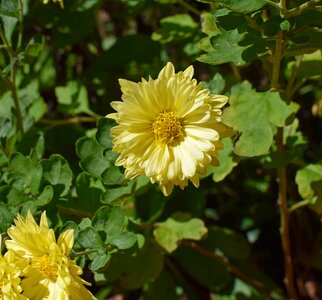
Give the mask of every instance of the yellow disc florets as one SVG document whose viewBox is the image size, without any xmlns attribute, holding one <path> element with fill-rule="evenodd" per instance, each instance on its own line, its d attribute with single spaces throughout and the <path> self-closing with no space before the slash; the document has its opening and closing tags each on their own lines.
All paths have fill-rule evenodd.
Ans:
<svg viewBox="0 0 322 300">
<path fill-rule="evenodd" d="M 159 114 L 155 120 L 152 125 L 152 129 L 155 137 L 156 142 L 164 143 L 170 145 L 181 137 L 183 136 L 183 128 L 181 123 L 176 117 L 174 112 L 172 111 L 166 111 L 159 113 Z"/>
</svg>

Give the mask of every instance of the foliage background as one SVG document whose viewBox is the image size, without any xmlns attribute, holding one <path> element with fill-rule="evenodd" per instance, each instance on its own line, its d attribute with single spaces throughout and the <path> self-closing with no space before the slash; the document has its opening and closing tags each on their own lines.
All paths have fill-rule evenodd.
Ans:
<svg viewBox="0 0 322 300">
<path fill-rule="evenodd" d="M 4 235 L 18 212 L 32 211 L 36 217 L 45 209 L 57 234 L 68 228 L 74 228 L 76 241 L 73 254 L 84 270 L 85 279 L 92 283 L 91 291 L 100 299 L 112 299 L 118 295 L 126 299 L 320 299 L 322 271 L 321 241 L 322 153 L 321 31 L 322 19 L 321 2 L 296 0 L 285 1 L 207 0 L 198 1 L 170 0 L 66 0 L 64 9 L 53 3 L 45 5 L 40 1 L 2 0 L 0 8 L 2 40 L 0 56 L 1 75 L 0 80 L 0 230 Z M 215 94 L 226 94 L 230 97 L 229 106 L 224 112 L 223 120 L 237 131 L 235 137 L 224 139 L 225 149 L 220 155 L 221 167 L 210 168 L 199 189 L 190 186 L 183 191 L 176 189 L 170 197 L 165 197 L 144 176 L 128 182 L 124 177 L 122 169 L 113 165 L 117 155 L 113 153 L 109 130 L 114 123 L 102 117 L 113 111 L 108 103 L 121 97 L 118 79 L 125 78 L 136 82 L 149 76 L 155 78 L 167 61 L 173 62 L 178 71 L 192 64 L 195 69 L 195 77 Z M 284 277 L 292 282 L 285 285 Z"/>
</svg>

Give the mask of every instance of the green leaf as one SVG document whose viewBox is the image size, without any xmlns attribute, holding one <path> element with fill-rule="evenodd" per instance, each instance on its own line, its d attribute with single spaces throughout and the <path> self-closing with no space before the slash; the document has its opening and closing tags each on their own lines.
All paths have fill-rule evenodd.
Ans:
<svg viewBox="0 0 322 300">
<path fill-rule="evenodd" d="M 296 175 L 295 180 L 298 186 L 299 193 L 303 199 L 308 201 L 312 204 L 312 208 L 322 215 L 322 187 L 321 189 L 322 183 L 322 164 L 310 164 L 298 171 L 297 171 Z"/>
<path fill-rule="evenodd" d="M 98 118 L 97 124 L 98 130 L 95 136 L 96 139 L 98 143 L 99 144 L 104 148 L 112 149 L 113 144 L 112 143 L 112 138 L 110 134 L 110 129 L 116 124 L 114 120 L 109 119 L 105 118 L 100 118 L 99 120 Z"/>
<path fill-rule="evenodd" d="M 25 51 L 25 55 L 31 58 L 37 58 L 40 54 L 43 49 L 44 45 L 44 36 L 40 35 L 35 35 L 29 42 L 26 47 Z"/>
<path fill-rule="evenodd" d="M 165 222 L 159 223 L 153 233 L 156 240 L 160 245 L 170 253 L 174 251 L 178 247 L 177 243 L 183 239 L 188 239 L 199 240 L 207 233 L 207 229 L 204 224 L 204 222 L 200 219 L 195 218 L 187 220 L 177 220 L 173 218 L 168 218 Z"/>
<path fill-rule="evenodd" d="M 15 28 L 18 22 L 19 16 L 19 4 L 18 0 L 3 0 L 1 1 L 0 10 L 0 16 L 2 20 L 4 32 L 6 37 L 9 42 L 9 44 L 12 44 L 11 41 Z"/>
<path fill-rule="evenodd" d="M 234 151 L 240 156 L 250 157 L 265 154 L 267 153 L 273 141 L 273 136 L 277 127 L 284 127 L 299 107 L 293 103 L 289 104 L 283 101 L 278 92 L 257 92 L 252 89 L 250 83 L 246 81 L 235 86 L 231 89 L 230 106 L 224 112 L 222 118 L 224 123 L 236 130 L 240 133 L 234 146 Z"/>
<path fill-rule="evenodd" d="M 35 165 L 29 157 L 24 157 L 21 153 L 17 152 L 11 155 L 9 164 L 11 171 L 8 177 L 11 184 L 19 190 L 24 192 L 28 194 L 30 191 L 33 195 L 37 195 L 39 191 L 40 184 L 43 171 L 41 165 Z"/>
<path fill-rule="evenodd" d="M 115 166 L 112 166 L 104 172 L 103 171 L 102 177 L 103 183 L 107 185 L 120 185 L 124 183 L 125 179 L 124 175 L 121 171 L 119 167 Z"/>
<path fill-rule="evenodd" d="M 85 113 L 91 115 L 95 114 L 90 110 L 89 105 L 88 96 L 86 87 L 82 85 L 76 81 L 69 81 L 66 86 L 58 86 L 55 88 L 55 92 L 57 99 L 58 103 L 61 104 L 62 111 L 75 115 L 82 113 Z"/>
<path fill-rule="evenodd" d="M 42 192 L 35 201 L 37 206 L 44 206 L 46 205 L 53 199 L 54 193 L 53 187 L 49 185 L 46 185 Z"/>
<path fill-rule="evenodd" d="M 248 29 L 247 32 L 242 32 L 240 33 L 238 29 L 235 29 L 230 31 L 225 31 L 218 35 L 211 37 L 210 41 L 213 48 L 210 52 L 202 55 L 197 59 L 200 61 L 206 63 L 215 65 L 230 62 L 232 62 L 238 66 L 244 65 L 245 64 L 253 59 L 263 56 L 267 53 L 265 40 L 261 37 L 260 33 L 253 30 Z"/>
<path fill-rule="evenodd" d="M 5 16 L 12 17 L 18 19 L 19 17 L 19 5 L 18 0 L 3 0 L 1 1 L 0 10 L 0 14 L 1 16 Z"/>
<path fill-rule="evenodd" d="M 298 33 L 291 37 L 291 41 L 290 45 L 287 50 L 287 55 L 294 56 L 303 54 L 307 53 L 311 53 L 318 50 L 322 48 L 322 32 L 317 29 L 313 28 L 309 28 L 299 31 Z"/>
<path fill-rule="evenodd" d="M 133 247 L 137 240 L 137 238 L 136 234 L 132 233 L 133 232 L 124 231 L 119 236 L 114 239 L 113 238 L 112 244 L 116 246 L 119 249 L 124 250 Z"/>
<path fill-rule="evenodd" d="M 72 206 L 76 207 L 80 210 L 91 212 L 95 212 L 101 205 L 100 200 L 101 196 L 105 189 L 101 181 L 85 173 L 78 174 L 76 181 L 76 186 L 77 198 L 73 201 Z"/>
<path fill-rule="evenodd" d="M 166 17 L 160 20 L 161 28 L 156 31 L 152 34 L 152 40 L 158 41 L 162 43 L 166 43 L 178 41 L 185 39 L 195 34 L 196 29 L 198 28 L 198 24 L 192 19 L 190 15 L 186 14 L 177 14 L 177 15 Z"/>
<path fill-rule="evenodd" d="M 68 192 L 72 184 L 73 174 L 67 161 L 61 156 L 57 154 L 53 154 L 49 159 L 41 160 L 41 164 L 43 168 L 43 178 L 45 183 L 51 184 L 54 188 L 55 192 L 55 196 L 65 196 Z"/>
<path fill-rule="evenodd" d="M 105 243 L 112 243 L 114 239 L 120 236 L 126 224 L 126 220 L 125 215 L 123 209 L 119 206 L 104 206 L 98 209 L 93 217 L 92 222 L 94 229 L 98 231 L 104 231 L 106 234 L 106 238 Z"/>
<path fill-rule="evenodd" d="M 225 256 L 230 258 L 239 260 L 243 260 L 247 259 L 250 255 L 250 246 L 246 238 L 239 234 L 227 228 L 220 227 L 216 226 L 211 226 L 209 229 L 207 239 L 201 242 L 202 246 L 212 251 L 220 251 Z"/>
<path fill-rule="evenodd" d="M 89 268 L 93 271 L 97 271 L 105 267 L 109 262 L 111 258 L 111 255 L 108 253 L 98 253 L 89 265 Z"/>
<path fill-rule="evenodd" d="M 76 151 L 81 160 L 80 163 L 81 168 L 93 176 L 99 178 L 104 171 L 113 165 L 116 158 L 116 154 L 111 151 L 104 151 L 104 148 L 100 145 L 93 139 L 87 137 L 83 137 L 77 141 L 76 146 Z"/>
<path fill-rule="evenodd" d="M 105 272 L 106 282 L 113 282 L 117 280 L 122 288 L 129 289 L 137 289 L 143 286 L 143 284 L 150 282 L 159 276 L 163 266 L 163 256 L 159 247 L 148 241 L 140 248 L 137 246 L 125 251 L 120 251 L 114 254 Z"/>
<path fill-rule="evenodd" d="M 299 120 L 295 119 L 293 123 L 289 125 L 284 127 L 283 132 L 283 143 L 289 151 L 281 153 L 277 151 L 276 144 L 273 145 L 270 153 L 262 158 L 262 164 L 267 168 L 279 168 L 288 164 L 293 161 L 295 162 L 302 159 L 308 146 L 308 142 L 306 138 L 299 129 Z"/>
<path fill-rule="evenodd" d="M 212 79 L 210 81 L 206 82 L 202 82 L 204 87 L 204 88 L 209 89 L 211 93 L 215 95 L 220 94 L 224 91 L 225 85 L 225 80 L 220 73 L 216 73 Z"/>
<path fill-rule="evenodd" d="M 103 248 L 104 246 L 104 244 L 99 234 L 95 229 L 91 227 L 88 227 L 84 229 L 79 231 L 77 238 L 77 240 L 83 248 L 88 249 Z"/>
<path fill-rule="evenodd" d="M 106 204 L 112 204 L 129 196 L 134 192 L 135 186 L 135 180 L 130 180 L 132 181 L 128 181 L 126 186 L 119 186 L 121 187 L 107 189 L 107 190 L 102 196 L 101 201 Z"/>
<path fill-rule="evenodd" d="M 238 165 L 237 161 L 238 161 L 236 156 L 233 152 L 233 143 L 231 138 L 225 138 L 220 141 L 222 141 L 224 145 L 224 149 L 219 152 L 218 161 L 219 159 L 220 165 L 216 167 L 212 166 L 209 167 L 207 171 L 207 175 L 212 174 L 212 177 L 215 182 L 219 182 L 223 180 L 226 176 L 230 174 L 234 167 Z"/>
<path fill-rule="evenodd" d="M 175 258 L 179 263 L 182 268 L 195 280 L 202 286 L 206 287 L 214 291 L 219 291 L 230 283 L 231 279 L 231 276 L 227 269 L 220 263 L 208 257 L 199 254 L 199 253 L 192 249 L 184 247 L 180 247 L 174 254 Z"/>
<path fill-rule="evenodd" d="M 12 224 L 15 217 L 15 214 L 11 212 L 5 203 L 0 202 L 0 227 L 1 233 L 4 232 L 6 232 L 7 228 Z"/>
<path fill-rule="evenodd" d="M 243 13 L 249 13 L 260 9 L 266 4 L 265 0 L 197 0 L 201 2 L 213 3 L 217 3 L 223 5 L 223 6 L 228 8 L 233 11 Z"/>
<path fill-rule="evenodd" d="M 144 299 L 163 300 L 165 299 L 170 300 L 178 300 L 178 296 L 176 291 L 177 289 L 177 285 L 173 277 L 166 269 L 163 269 L 163 270 L 158 278 L 152 282 L 148 284 L 147 288 L 144 291 Z"/>
</svg>

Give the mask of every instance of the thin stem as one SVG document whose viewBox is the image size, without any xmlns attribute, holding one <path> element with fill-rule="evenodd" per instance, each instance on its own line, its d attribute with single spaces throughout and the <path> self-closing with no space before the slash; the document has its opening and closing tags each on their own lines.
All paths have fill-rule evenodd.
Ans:
<svg viewBox="0 0 322 300">
<path fill-rule="evenodd" d="M 19 0 L 19 28 L 18 37 L 17 48 L 17 52 L 19 52 L 22 44 L 23 30 L 24 26 L 23 19 L 23 10 L 24 12 L 23 1 L 21 0 Z"/>
<path fill-rule="evenodd" d="M 275 1 L 268 0 L 264 0 L 266 3 L 271 5 L 275 7 L 276 8 L 280 9 L 279 3 L 273 2 Z"/>
<path fill-rule="evenodd" d="M 300 56 L 297 56 L 294 64 L 292 70 L 291 76 L 289 80 L 288 79 L 287 88 L 286 86 L 285 92 L 288 98 L 290 98 L 293 87 L 295 82 L 297 78 L 298 72 L 302 61 L 303 55 L 298 55 Z"/>
<path fill-rule="evenodd" d="M 80 218 L 86 217 L 90 218 L 94 215 L 92 213 L 84 211 L 80 211 L 80 210 L 67 207 L 59 205 L 57 207 L 59 212 L 64 213 L 62 214 L 78 217 L 82 217 Z"/>
<path fill-rule="evenodd" d="M 199 246 L 194 242 L 185 240 L 181 240 L 181 244 L 196 251 L 200 254 L 204 256 L 208 257 L 224 266 L 227 270 L 241 279 L 255 288 L 260 292 L 264 294 L 271 300 L 270 291 L 265 285 L 258 281 L 248 276 L 242 272 L 231 263 L 228 259 L 223 257 L 219 255 L 214 252 L 211 252 Z"/>
<path fill-rule="evenodd" d="M 304 11 L 314 6 L 321 1 L 319 0 L 311 0 L 304 3 L 294 8 L 289 10 L 285 10 L 285 14 L 283 15 L 287 18 L 290 18 L 296 16 L 300 14 Z"/>
<path fill-rule="evenodd" d="M 11 74 L 10 79 L 11 77 L 12 89 L 12 97 L 14 101 L 15 107 L 16 116 L 17 120 L 17 128 L 21 135 L 21 138 L 24 134 L 24 131 L 22 117 L 20 105 L 17 93 L 16 86 L 16 61 L 12 67 Z"/>
<path fill-rule="evenodd" d="M 290 234 L 289 230 L 290 222 L 290 217 L 287 202 L 287 184 L 286 167 L 282 165 L 277 171 L 279 188 L 278 195 L 278 204 L 279 206 L 281 223 L 280 228 L 281 241 L 284 258 L 284 264 L 285 276 L 284 281 L 289 297 L 294 300 L 298 300 L 297 292 L 295 287 L 293 266 L 291 250 Z M 273 66 L 271 86 L 273 90 L 278 91 L 280 86 L 279 77 L 282 57 L 283 57 L 284 46 L 283 35 L 282 31 L 279 31 L 276 38 L 275 50 L 273 54 Z M 276 137 L 277 151 L 282 154 L 285 151 L 283 141 L 283 127 L 278 127 Z M 281 0 L 280 5 L 282 10 L 285 9 L 285 0 Z"/>
<path fill-rule="evenodd" d="M 282 31 L 279 31 L 277 35 L 276 40 L 275 50 L 273 54 L 273 66 L 272 77 L 271 86 L 274 90 L 278 91 L 280 86 L 279 79 L 280 70 L 281 62 L 283 54 L 283 46 L 284 48 L 283 41 L 283 35 Z"/>
<path fill-rule="evenodd" d="M 84 256 L 89 254 L 94 253 L 98 251 L 98 249 L 91 249 L 87 250 L 81 251 L 75 253 L 72 255 L 74 259 L 75 258 L 80 256 Z"/>
<path fill-rule="evenodd" d="M 42 119 L 38 122 L 40 123 L 48 125 L 50 125 L 50 127 L 54 127 L 59 126 L 70 124 L 87 123 L 96 123 L 98 117 L 89 117 L 83 116 L 85 117 L 77 116 L 72 118 L 59 120 Z"/>
<path fill-rule="evenodd" d="M 3 42 L 5 47 L 7 50 L 10 60 L 10 61 L 13 60 L 15 54 L 14 53 L 9 43 L 1 26 L 0 24 L 0 37 Z"/>
<path fill-rule="evenodd" d="M 310 202 L 309 200 L 303 200 L 294 204 L 288 209 L 290 213 L 294 212 L 295 210 L 299 208 L 307 205 L 311 203 Z"/>
<path fill-rule="evenodd" d="M 286 12 L 287 14 L 287 9 L 286 0 L 280 0 L 280 4 L 279 5 L 281 14 L 285 16 Z"/>
<path fill-rule="evenodd" d="M 183 0 L 178 0 L 178 3 L 185 7 L 186 9 L 195 14 L 199 16 L 201 15 L 201 12 L 199 11 L 194 7 L 188 3 Z"/>
</svg>

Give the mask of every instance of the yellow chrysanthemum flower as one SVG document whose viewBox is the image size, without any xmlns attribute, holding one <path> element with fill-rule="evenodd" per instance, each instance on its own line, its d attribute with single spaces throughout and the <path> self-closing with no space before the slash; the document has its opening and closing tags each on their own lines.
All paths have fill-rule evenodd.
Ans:
<svg viewBox="0 0 322 300">
<path fill-rule="evenodd" d="M 67 230 L 60 235 L 57 241 L 53 230 L 49 228 L 46 213 L 42 213 L 39 226 L 35 221 L 31 213 L 29 211 L 25 219 L 19 214 L 15 221 L 15 225 L 13 225 L 6 231 L 11 239 L 6 241 L 6 245 L 7 249 L 14 251 L 17 257 L 17 262 L 21 267 L 24 278 L 21 283 L 23 291 L 23 295 L 33 300 L 48 299 L 54 300 L 58 299 L 62 300 L 73 299 L 96 299 L 82 284 L 89 284 L 78 276 L 82 275 L 82 270 L 76 265 L 75 261 L 70 259 L 70 251 L 74 242 L 74 234 L 72 229 Z"/>
<path fill-rule="evenodd" d="M 62 9 L 63 7 L 64 9 L 64 4 L 63 0 L 52 0 L 54 3 L 59 2 L 59 3 Z M 46 4 L 50 1 L 48 0 L 43 0 L 43 3 Z"/>
<path fill-rule="evenodd" d="M 3 255 L 0 254 L 0 299 L 7 300 L 27 300 L 26 296 L 21 295 L 22 289 L 20 285 L 21 281 L 20 276 L 20 271 L 19 267 L 15 263 L 15 253 L 9 250 Z M 0 246 L 1 244 L 1 235 L 0 237 Z"/>
<path fill-rule="evenodd" d="M 122 101 L 114 101 L 110 104 L 117 112 L 105 116 L 114 119 L 119 124 L 110 130 L 113 138 L 113 150 L 120 154 L 115 164 L 125 167 L 125 176 L 130 179 L 140 175 L 149 176 L 152 183 L 157 182 L 165 196 L 169 195 L 176 184 L 183 189 L 190 179 L 197 188 L 199 184 L 199 174 L 205 174 L 207 166 L 220 164 L 217 159 L 218 151 L 224 147 L 218 139 L 231 134 L 231 129 L 222 123 L 220 117 L 222 113 L 221 108 L 226 104 L 228 97 L 220 95 L 211 95 L 209 89 L 202 89 L 202 84 L 193 79 L 194 70 L 192 66 L 188 67 L 185 71 L 176 73 L 172 63 L 168 63 L 161 71 L 156 80 L 151 79 L 136 83 L 122 79 L 119 80 L 123 94 Z"/>
</svg>

